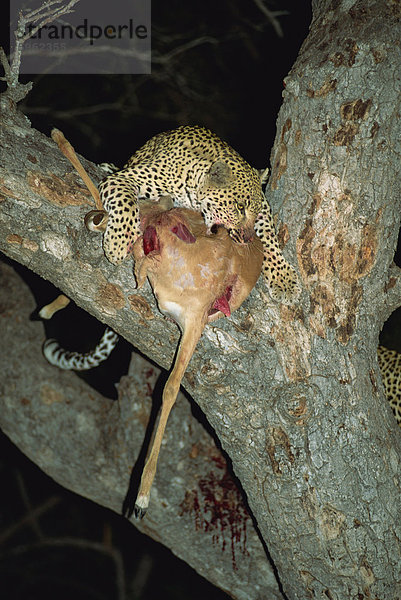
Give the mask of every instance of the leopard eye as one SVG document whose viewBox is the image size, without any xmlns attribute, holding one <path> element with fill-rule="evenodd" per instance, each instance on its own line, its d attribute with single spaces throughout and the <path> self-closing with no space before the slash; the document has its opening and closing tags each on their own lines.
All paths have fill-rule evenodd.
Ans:
<svg viewBox="0 0 401 600">
<path fill-rule="evenodd" d="M 236 203 L 236 205 L 239 211 L 242 213 L 245 211 L 245 205 L 242 203 Z"/>
</svg>

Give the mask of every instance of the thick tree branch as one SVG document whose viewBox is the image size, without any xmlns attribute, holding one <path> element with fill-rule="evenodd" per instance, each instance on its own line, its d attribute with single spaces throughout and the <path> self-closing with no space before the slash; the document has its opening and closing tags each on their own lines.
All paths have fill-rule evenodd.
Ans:
<svg viewBox="0 0 401 600">
<path fill-rule="evenodd" d="M 160 371 L 143 359 L 134 354 L 129 374 L 120 382 L 118 403 L 105 399 L 71 373 L 54 369 L 39 355 L 44 330 L 40 323 L 29 321 L 29 315 L 35 307 L 33 299 L 25 285 L 10 266 L 0 263 L 0 298 L 2 329 L 0 340 L 3 374 L 0 385 L 0 424 L 2 429 L 24 453 L 56 481 L 79 494 L 120 513 L 129 486 L 131 470 L 137 459 L 142 445 L 152 403 L 151 395 Z M 245 600 L 263 597 L 281 600 L 274 575 L 239 491 L 227 470 L 225 460 L 212 439 L 192 415 L 188 400 L 182 394 L 169 424 L 154 493 L 154 506 L 147 519 L 135 523 L 140 530 L 169 547 L 210 581 L 223 589 L 234 598 Z"/>
</svg>

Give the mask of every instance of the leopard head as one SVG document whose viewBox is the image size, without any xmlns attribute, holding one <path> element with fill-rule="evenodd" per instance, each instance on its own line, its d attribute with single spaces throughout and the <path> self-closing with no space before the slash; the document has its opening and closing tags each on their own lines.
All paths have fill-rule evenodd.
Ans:
<svg viewBox="0 0 401 600">
<path fill-rule="evenodd" d="M 214 225 L 222 225 L 228 230 L 231 238 L 238 243 L 245 244 L 251 241 L 255 235 L 254 225 L 262 206 L 263 194 L 259 178 L 256 171 L 249 167 L 248 171 L 239 170 L 234 161 L 218 159 L 211 167 L 206 175 L 202 189 L 201 210 L 209 232 Z"/>
</svg>

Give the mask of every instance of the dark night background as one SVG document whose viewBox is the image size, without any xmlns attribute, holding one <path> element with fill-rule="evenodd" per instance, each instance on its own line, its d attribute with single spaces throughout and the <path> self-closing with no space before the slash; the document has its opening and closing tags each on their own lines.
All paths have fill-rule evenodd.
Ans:
<svg viewBox="0 0 401 600">
<path fill-rule="evenodd" d="M 113 162 L 120 167 L 134 151 L 156 133 L 185 124 L 198 124 L 207 126 L 228 142 L 256 168 L 266 168 L 275 134 L 275 122 L 280 105 L 284 78 L 290 69 L 307 34 L 311 17 L 310 2 L 299 0 L 272 0 L 266 5 L 270 10 L 287 11 L 279 20 L 284 36 L 279 37 L 255 0 L 208 0 L 194 2 L 152 0 L 152 55 L 154 62 L 151 75 L 79 76 L 48 76 L 20 77 L 23 82 L 33 79 L 34 89 L 20 106 L 36 128 L 48 135 L 53 127 L 60 128 L 79 154 L 95 162 Z M 120 565 L 124 565 L 126 581 L 126 598 L 130 600 L 222 599 L 228 597 L 209 584 L 164 548 L 139 533 L 118 516 L 61 488 L 24 457 L 5 437 L 0 436 L 0 465 L 2 488 L 0 511 L 0 594 L 8 600 L 87 599 L 111 600 L 119 597 L 115 581 Z M 48 334 L 57 335 L 64 345 L 80 350 L 82 323 L 89 319 L 94 341 L 103 327 L 77 308 L 69 307 L 47 325 Z M 51 285 L 18 268 L 31 287 L 39 306 L 53 300 L 57 293 Z M 108 398 L 116 395 L 108 370 L 98 368 L 89 378 Z M 119 360 L 127 370 L 130 347 L 121 341 Z M 171 51 L 195 40 L 200 42 L 166 60 Z M 50 541 L 70 537 L 72 544 L 48 545 Z M 41 515 L 32 520 L 32 510 L 41 506 Z M 386 332 L 385 340 L 391 348 L 396 346 Z M 64 326 L 72 317 L 77 327 Z M 115 382 L 121 373 L 112 372 Z"/>
</svg>

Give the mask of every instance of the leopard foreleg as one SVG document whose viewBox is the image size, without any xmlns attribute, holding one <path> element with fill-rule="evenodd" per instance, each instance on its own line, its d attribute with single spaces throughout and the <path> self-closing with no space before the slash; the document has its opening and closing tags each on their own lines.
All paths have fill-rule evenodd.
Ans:
<svg viewBox="0 0 401 600">
<path fill-rule="evenodd" d="M 104 208 L 108 215 L 107 223 L 103 239 L 103 246 L 106 257 L 110 262 L 116 265 L 120 264 L 131 252 L 133 245 L 140 234 L 140 220 L 138 202 L 139 187 L 127 170 L 123 170 L 111 175 L 101 182 L 99 189 L 100 195 Z"/>
<path fill-rule="evenodd" d="M 276 232 L 274 226 L 270 207 L 265 199 L 261 211 L 255 223 L 255 230 L 256 234 L 263 243 L 264 253 L 264 260 L 262 270 L 263 275 L 269 288 L 270 294 L 274 300 L 287 304 L 291 304 L 298 298 L 300 291 L 297 274 L 295 270 L 286 260 L 283 255 L 279 246 Z"/>
</svg>

